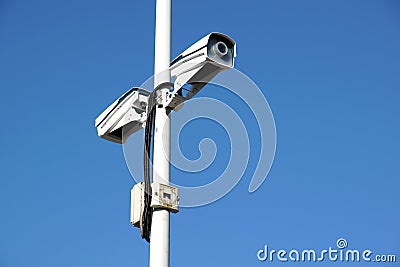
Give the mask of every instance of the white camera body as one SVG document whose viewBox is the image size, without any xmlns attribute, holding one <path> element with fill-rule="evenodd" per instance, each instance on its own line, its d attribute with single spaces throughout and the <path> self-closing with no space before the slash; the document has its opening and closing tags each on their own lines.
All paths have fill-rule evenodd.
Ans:
<svg viewBox="0 0 400 267">
<path fill-rule="evenodd" d="M 144 127 L 147 117 L 147 105 L 150 92 L 144 89 L 138 88 L 132 88 L 113 103 L 96 118 L 95 125 L 99 136 L 107 140 L 121 144 L 125 142 L 129 136 Z"/>
<path fill-rule="evenodd" d="M 173 60 L 170 64 L 170 68 L 171 78 L 175 78 L 173 91 L 167 97 L 172 99 L 167 102 L 173 109 L 179 103 L 191 98 L 213 78 L 222 71 L 234 67 L 234 60 L 236 56 L 236 42 L 228 36 L 222 33 L 212 32 L 195 43 Z M 191 85 L 190 89 L 184 89 L 182 88 L 186 83 Z M 174 101 L 172 100 L 177 97 L 181 101 Z"/>
</svg>

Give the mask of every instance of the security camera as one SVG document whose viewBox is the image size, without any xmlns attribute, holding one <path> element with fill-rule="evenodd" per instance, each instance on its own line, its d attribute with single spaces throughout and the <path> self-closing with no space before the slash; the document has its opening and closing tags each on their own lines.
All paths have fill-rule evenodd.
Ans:
<svg viewBox="0 0 400 267">
<path fill-rule="evenodd" d="M 107 140 L 121 144 L 125 142 L 129 136 L 144 127 L 147 117 L 147 112 L 146 112 L 148 100 L 150 94 L 147 90 L 139 88 L 132 88 L 113 103 L 96 118 L 95 125 L 99 136 Z"/>
<path fill-rule="evenodd" d="M 234 59 L 236 56 L 236 45 L 235 41 L 225 34 L 213 32 L 204 37 L 190 47 L 182 53 L 170 63 L 170 69 L 171 77 L 175 78 L 173 91 L 169 95 L 170 98 L 176 98 L 168 103 L 173 107 L 186 100 L 191 98 L 221 71 L 234 67 Z M 183 87 L 186 83 L 191 85 L 190 89 L 184 89 Z"/>
</svg>

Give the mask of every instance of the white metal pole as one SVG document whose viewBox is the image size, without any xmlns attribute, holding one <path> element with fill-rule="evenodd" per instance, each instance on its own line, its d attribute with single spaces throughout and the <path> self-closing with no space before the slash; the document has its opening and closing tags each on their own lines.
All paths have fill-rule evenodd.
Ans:
<svg viewBox="0 0 400 267">
<path fill-rule="evenodd" d="M 156 16 L 155 39 L 154 84 L 154 88 L 165 82 L 170 82 L 170 74 L 169 70 L 171 43 L 171 0 L 156 0 Z M 153 170 L 153 182 L 158 183 L 169 184 L 170 178 L 170 166 L 169 162 L 170 154 L 170 124 L 169 109 L 157 106 L 156 109 L 154 133 Z M 153 211 L 151 230 L 150 253 L 150 267 L 169 267 L 169 253 L 170 245 L 169 241 L 170 233 L 170 215 L 168 210 L 164 209 L 158 209 Z M 164 97 L 169 90 L 168 87 L 160 91 Z"/>
</svg>

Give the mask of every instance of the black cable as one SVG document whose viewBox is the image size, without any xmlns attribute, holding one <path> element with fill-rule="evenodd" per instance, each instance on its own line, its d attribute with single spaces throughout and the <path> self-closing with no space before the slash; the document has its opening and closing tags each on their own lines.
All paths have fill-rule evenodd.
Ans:
<svg viewBox="0 0 400 267">
<path fill-rule="evenodd" d="M 154 122 L 156 109 L 155 108 L 155 91 L 150 94 L 148 101 L 148 111 L 145 130 L 144 156 L 144 180 L 145 184 L 144 193 L 144 207 L 142 216 L 141 227 L 141 235 L 146 241 L 150 242 L 150 236 L 152 216 L 151 199 L 152 199 L 151 180 L 151 158 L 153 146 L 152 148 L 152 136 L 154 129 Z"/>
</svg>

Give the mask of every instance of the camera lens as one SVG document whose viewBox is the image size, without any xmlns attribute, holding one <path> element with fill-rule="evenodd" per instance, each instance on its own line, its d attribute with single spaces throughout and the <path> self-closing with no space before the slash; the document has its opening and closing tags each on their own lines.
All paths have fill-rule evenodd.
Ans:
<svg viewBox="0 0 400 267">
<path fill-rule="evenodd" d="M 221 54 L 225 54 L 227 49 L 226 45 L 223 43 L 219 43 L 218 42 L 217 47 Z"/>
<path fill-rule="evenodd" d="M 226 44 L 224 42 L 220 41 L 218 42 L 214 45 L 214 49 L 213 49 L 216 55 L 220 57 L 221 57 L 225 56 L 228 52 L 228 48 Z"/>
</svg>

